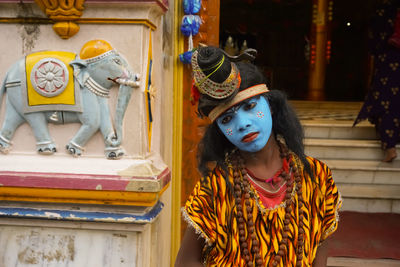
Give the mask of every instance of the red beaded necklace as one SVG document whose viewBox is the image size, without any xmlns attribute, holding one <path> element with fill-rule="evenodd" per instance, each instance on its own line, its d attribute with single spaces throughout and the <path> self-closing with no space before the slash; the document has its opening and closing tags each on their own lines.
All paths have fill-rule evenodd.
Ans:
<svg viewBox="0 0 400 267">
<path fill-rule="evenodd" d="M 255 266 L 263 266 L 263 258 L 260 253 L 259 242 L 255 233 L 253 218 L 253 209 L 250 201 L 252 190 L 247 177 L 247 172 L 244 166 L 243 160 L 237 151 L 231 154 L 230 159 L 233 166 L 234 194 L 237 211 L 236 216 L 239 232 L 239 246 L 248 267 L 253 267 L 255 261 Z M 303 254 L 304 240 L 304 236 L 303 221 L 304 217 L 302 207 L 304 204 L 301 190 L 302 186 L 300 176 L 293 160 L 290 160 L 290 154 L 288 150 L 282 143 L 278 142 L 280 151 L 280 157 L 289 161 L 289 173 L 283 170 L 280 174 L 281 178 L 286 180 L 285 211 L 284 226 L 283 228 L 282 239 L 279 245 L 279 250 L 273 257 L 272 267 L 276 267 L 287 252 L 287 247 L 290 228 L 289 226 L 292 208 L 295 208 L 293 203 L 292 194 L 297 193 L 298 201 L 299 224 L 296 254 L 297 258 L 296 267 L 301 267 Z M 242 198 L 244 198 L 245 207 L 242 206 Z M 245 221 L 244 212 L 247 214 L 247 221 Z M 251 248 L 248 246 L 251 242 Z"/>
<path fill-rule="evenodd" d="M 284 159 L 283 157 L 282 164 L 282 168 L 276 172 L 273 176 L 273 177 L 265 179 L 266 178 L 260 178 L 255 175 L 249 170 L 246 168 L 247 173 L 253 181 L 257 181 L 264 182 L 269 184 L 274 188 L 282 179 L 281 180 L 281 175 L 283 171 L 288 171 L 288 162 L 285 157 Z"/>
</svg>

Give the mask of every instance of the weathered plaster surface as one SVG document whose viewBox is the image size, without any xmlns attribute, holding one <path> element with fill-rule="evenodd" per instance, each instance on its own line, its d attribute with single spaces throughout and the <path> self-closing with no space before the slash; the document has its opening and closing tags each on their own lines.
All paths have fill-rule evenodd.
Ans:
<svg viewBox="0 0 400 267">
<path fill-rule="evenodd" d="M 40 33 L 40 26 L 37 24 L 23 24 L 19 26 L 18 32 L 22 40 L 23 45 L 21 53 L 26 54 L 30 53 L 34 49 L 35 45 L 36 42 L 39 37 Z M 42 15 L 36 10 L 34 10 L 33 6 L 28 4 L 25 4 L 22 2 L 17 5 L 17 17 L 29 17 L 27 18 L 35 17 L 39 17 Z"/>
<path fill-rule="evenodd" d="M 84 266 L 103 267 L 126 267 L 139 266 L 138 251 L 139 243 L 141 234 L 136 232 L 107 232 L 95 230 L 62 229 L 56 228 L 44 228 L 32 225 L 32 227 L 23 227 L 3 226 L 0 237 L 0 251 L 4 252 L 0 255 L 0 266 L 31 267 L 80 267 Z"/>
</svg>

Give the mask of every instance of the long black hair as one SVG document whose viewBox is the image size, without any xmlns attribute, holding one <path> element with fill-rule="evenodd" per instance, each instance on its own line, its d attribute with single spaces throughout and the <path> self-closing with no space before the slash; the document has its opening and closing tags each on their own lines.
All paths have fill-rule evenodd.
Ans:
<svg viewBox="0 0 400 267">
<path fill-rule="evenodd" d="M 303 143 L 304 135 L 303 129 L 295 112 L 288 102 L 286 94 L 278 90 L 272 90 L 262 95 L 268 100 L 272 115 L 272 133 L 275 137 L 280 136 L 283 138 L 288 148 L 296 154 L 303 163 L 305 171 L 312 177 L 310 166 L 304 153 L 304 147 Z M 220 130 L 215 121 L 207 127 L 204 135 L 198 146 L 198 168 L 202 175 L 207 176 L 211 170 L 210 163 L 214 163 L 226 170 L 225 155 L 231 152 L 235 147 L 225 136 Z M 258 84 L 267 84 L 265 76 L 259 70 L 256 66 L 250 63 L 238 62 L 236 64 L 239 70 L 242 79 L 239 91 Z M 198 109 L 199 113 L 206 115 L 219 103 L 212 102 L 203 95 L 200 99 Z"/>
</svg>

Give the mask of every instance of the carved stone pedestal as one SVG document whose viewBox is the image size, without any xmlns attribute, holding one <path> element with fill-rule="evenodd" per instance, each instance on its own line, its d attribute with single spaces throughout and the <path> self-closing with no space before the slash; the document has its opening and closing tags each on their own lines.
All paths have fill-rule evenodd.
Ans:
<svg viewBox="0 0 400 267">
<path fill-rule="evenodd" d="M 28 266 L 32 267 L 47 266 L 93 267 L 158 266 L 156 260 L 161 248 L 157 245 L 158 233 L 161 225 L 158 216 L 164 205 L 158 198 L 168 186 L 170 179 L 170 170 L 154 155 L 145 159 L 112 161 L 98 158 L 88 158 L 74 159 L 69 157 L 52 159 L 48 157 L 1 155 L 0 176 L 0 266 Z M 44 160 L 48 161 L 47 165 L 39 164 Z M 36 166 L 40 166 L 40 172 L 35 171 Z M 67 174 L 64 166 L 69 166 Z"/>
</svg>

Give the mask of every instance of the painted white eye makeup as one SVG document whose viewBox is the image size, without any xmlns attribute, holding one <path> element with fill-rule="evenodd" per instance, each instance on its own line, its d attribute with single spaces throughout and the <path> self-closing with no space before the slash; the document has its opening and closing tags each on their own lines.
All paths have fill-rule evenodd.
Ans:
<svg viewBox="0 0 400 267">
<path fill-rule="evenodd" d="M 256 152 L 262 149 L 266 144 L 270 136 L 272 129 L 272 119 L 270 109 L 267 101 L 263 96 L 258 96 L 244 101 L 233 107 L 224 113 L 216 120 L 219 127 L 229 141 L 241 150 L 249 152 Z"/>
</svg>

